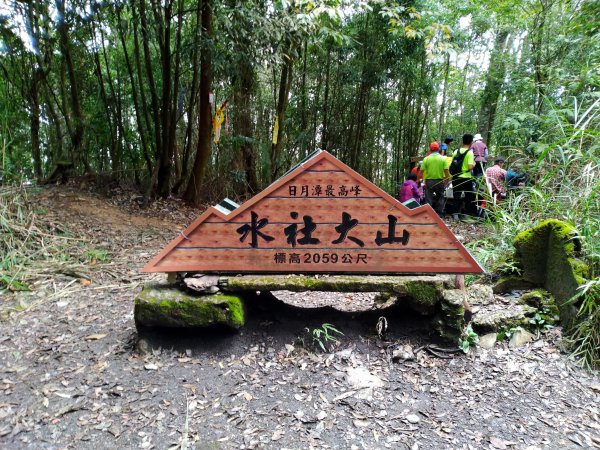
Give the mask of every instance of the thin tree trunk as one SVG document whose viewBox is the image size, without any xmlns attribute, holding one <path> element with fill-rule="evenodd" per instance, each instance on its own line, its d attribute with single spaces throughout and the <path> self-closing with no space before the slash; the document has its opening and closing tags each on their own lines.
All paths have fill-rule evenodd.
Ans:
<svg viewBox="0 0 600 450">
<path fill-rule="evenodd" d="M 206 43 L 212 38 L 212 4 L 211 0 L 198 0 L 202 2 L 202 23 L 203 41 L 204 45 L 201 55 L 200 80 L 199 92 L 200 97 L 199 104 L 198 133 L 198 140 L 195 161 L 185 193 L 184 198 L 194 204 L 199 205 L 202 199 L 202 184 L 204 176 L 209 160 L 212 147 L 211 137 L 211 112 L 209 100 L 209 94 L 211 89 L 212 73 L 212 52 Z"/>
<path fill-rule="evenodd" d="M 288 103 L 292 80 L 292 72 L 293 60 L 291 56 L 292 48 L 291 44 L 287 46 L 288 50 L 284 56 L 285 60 L 283 64 L 280 79 L 276 112 L 278 123 L 278 138 L 276 143 L 271 145 L 270 165 L 271 163 L 270 181 L 275 180 L 280 172 L 281 165 L 279 160 L 282 148 L 285 129 L 284 124 L 286 111 Z"/>
<path fill-rule="evenodd" d="M 59 15 L 62 19 L 58 25 L 59 40 L 61 52 L 65 62 L 69 78 L 70 90 L 71 106 L 74 117 L 74 128 L 71 134 L 72 154 L 72 159 L 74 164 L 82 163 L 86 172 L 92 171 L 83 150 L 85 127 L 83 112 L 81 106 L 77 80 L 71 52 L 71 43 L 69 39 L 69 28 L 65 14 L 64 0 L 57 0 L 56 3 Z"/>
<path fill-rule="evenodd" d="M 155 159 L 160 160 L 162 153 L 162 148 L 160 124 L 160 118 L 158 100 L 152 66 L 152 62 L 149 44 L 149 29 L 146 16 L 145 4 L 145 0 L 139 0 L 140 12 L 139 16 L 141 21 L 142 40 L 142 44 L 144 51 L 144 58 L 147 80 L 147 84 L 150 90 L 155 144 Z M 131 0 L 133 10 L 135 10 L 135 0 Z M 134 17 L 134 30 L 136 30 L 136 22 Z M 136 60 L 140 60 L 139 55 L 136 55 Z M 143 100 L 144 105 L 147 103 Z"/>
<path fill-rule="evenodd" d="M 30 93 L 31 117 L 30 123 L 31 127 L 31 147 L 34 166 L 34 175 L 37 180 L 42 180 L 42 170 L 39 133 L 40 127 L 40 109 L 38 85 L 40 76 L 39 69 L 34 70 Z"/>
<path fill-rule="evenodd" d="M 132 96 L 136 118 L 136 124 L 141 143 L 142 151 L 148 173 L 151 174 L 152 170 L 152 162 L 148 153 L 146 133 L 145 134 L 144 126 L 140 109 L 138 94 L 133 69 L 127 48 L 124 33 L 121 27 L 121 23 L 120 8 L 116 8 L 118 23 L 118 31 L 124 54 L 127 69 L 132 89 Z"/>
<path fill-rule="evenodd" d="M 512 41 L 507 30 L 501 30 L 496 33 L 495 41 L 486 78 L 486 84 L 482 96 L 481 105 L 478 122 L 478 129 L 487 145 L 490 146 L 491 134 L 495 119 L 498 100 L 500 96 L 506 73 L 506 62 L 507 58 L 505 54 L 508 43 Z"/>
<path fill-rule="evenodd" d="M 326 61 L 325 86 L 323 108 L 322 130 L 321 141 L 321 149 L 327 149 L 328 143 L 328 129 L 329 97 L 330 81 L 331 49 L 328 45 Z"/>
<path fill-rule="evenodd" d="M 172 82 L 170 37 L 172 6 L 172 1 L 168 0 L 164 8 L 164 31 L 159 21 L 160 34 L 159 32 L 159 39 L 162 57 L 162 99 L 160 111 L 162 136 L 159 164 L 157 192 L 161 197 L 167 197 L 170 192 L 170 181 L 172 169 L 172 163 L 173 151 L 171 139 L 171 110 Z M 155 17 L 159 17 L 159 13 L 155 13 Z"/>
<path fill-rule="evenodd" d="M 450 63 L 450 53 L 446 52 L 445 70 L 443 87 L 442 96 L 442 102 L 440 108 L 439 122 L 438 139 L 441 143 L 443 136 L 443 130 L 445 118 L 446 100 L 447 89 L 448 83 Z"/>
</svg>

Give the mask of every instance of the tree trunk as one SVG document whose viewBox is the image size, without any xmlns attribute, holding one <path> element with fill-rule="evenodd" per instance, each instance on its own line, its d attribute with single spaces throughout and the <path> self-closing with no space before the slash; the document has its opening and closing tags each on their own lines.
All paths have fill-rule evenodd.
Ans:
<svg viewBox="0 0 600 450">
<path fill-rule="evenodd" d="M 283 53 L 285 60 L 282 66 L 281 76 L 279 86 L 278 97 L 276 111 L 276 115 L 278 123 L 278 138 L 276 143 L 271 145 L 270 165 L 270 182 L 274 181 L 278 176 L 281 168 L 281 164 L 279 160 L 283 144 L 285 114 L 288 103 L 292 80 L 292 72 L 293 60 L 291 56 L 292 45 L 287 45 L 288 51 Z"/>
<path fill-rule="evenodd" d="M 121 27 L 121 22 L 120 9 L 116 8 L 118 24 L 118 29 L 120 40 L 123 50 L 128 74 L 132 90 L 132 97 L 136 119 L 136 123 L 142 149 L 143 156 L 146 163 L 146 167 L 149 174 L 151 174 L 153 165 L 148 153 L 147 140 L 139 104 L 138 94 L 133 69 L 127 48 L 124 33 Z"/>
<path fill-rule="evenodd" d="M 237 155 L 235 165 L 237 169 L 244 172 L 244 181 L 243 186 L 238 186 L 237 192 L 241 194 L 255 193 L 259 190 L 256 169 L 256 154 L 253 142 L 254 138 L 252 119 L 251 101 L 255 86 L 255 74 L 252 64 L 247 58 L 243 58 L 239 63 L 239 75 L 236 81 L 234 101 L 235 108 L 234 121 L 233 125 L 239 146 L 239 151 Z"/>
<path fill-rule="evenodd" d="M 65 62 L 69 79 L 71 106 L 73 115 L 74 127 L 71 134 L 72 154 L 72 160 L 74 164 L 82 163 L 86 172 L 92 171 L 90 167 L 83 151 L 85 127 L 83 112 L 81 108 L 80 99 L 76 75 L 71 52 L 71 43 L 69 39 L 69 28 L 65 14 L 64 0 L 57 0 L 56 5 L 61 19 L 58 26 L 59 40 L 61 53 Z"/>
<path fill-rule="evenodd" d="M 163 197 L 168 197 L 170 190 L 170 182 L 172 167 L 173 148 L 170 136 L 171 132 L 171 98 L 172 94 L 171 77 L 171 59 L 170 36 L 172 5 L 172 1 L 168 0 L 164 8 L 164 22 L 165 26 L 159 36 L 159 40 L 162 51 L 162 99 L 160 111 L 161 121 L 161 150 L 159 158 L 159 163 L 157 193 Z"/>
<path fill-rule="evenodd" d="M 31 110 L 30 127 L 31 125 L 31 148 L 34 165 L 34 175 L 37 180 L 41 181 L 43 176 L 42 169 L 40 146 L 39 129 L 40 131 L 40 111 L 39 88 L 39 83 L 44 74 L 40 68 L 36 67 L 33 72 L 31 87 L 29 95 Z"/>
<path fill-rule="evenodd" d="M 202 17 L 203 47 L 201 57 L 199 97 L 198 140 L 195 160 L 189 181 L 184 196 L 185 199 L 194 204 L 199 205 L 202 198 L 202 182 L 209 160 L 212 146 L 211 137 L 211 110 L 209 100 L 209 94 L 211 89 L 212 67 L 212 52 L 207 43 L 212 38 L 212 7 L 211 0 L 198 0 L 202 2 Z"/>
<path fill-rule="evenodd" d="M 322 131 L 321 140 L 321 149 L 327 149 L 328 143 L 328 130 L 329 94 L 329 90 L 330 82 L 331 48 L 328 46 L 326 62 L 325 85 L 323 107 Z"/>
<path fill-rule="evenodd" d="M 481 105 L 478 122 L 478 130 L 489 147 L 490 146 L 491 134 L 495 119 L 498 100 L 500 96 L 506 73 L 506 63 L 507 57 L 506 53 L 507 45 L 510 41 L 508 30 L 501 30 L 496 33 L 494 48 L 490 58 L 490 62 L 486 78 L 486 84 L 482 96 Z"/>
<path fill-rule="evenodd" d="M 446 101 L 446 97 L 448 82 L 450 63 L 450 54 L 448 51 L 446 55 L 445 68 L 444 81 L 442 95 L 442 102 L 440 108 L 439 123 L 438 138 L 439 142 L 442 142 L 443 136 L 443 129 L 445 118 Z"/>
</svg>

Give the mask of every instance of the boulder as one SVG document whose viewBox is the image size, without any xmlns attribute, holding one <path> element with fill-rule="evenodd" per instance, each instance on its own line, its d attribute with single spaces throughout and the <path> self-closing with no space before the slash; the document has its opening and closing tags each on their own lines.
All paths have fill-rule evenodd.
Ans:
<svg viewBox="0 0 600 450">
<path fill-rule="evenodd" d="M 464 304 L 465 292 L 458 289 L 447 289 L 442 292 L 440 303 L 440 309 L 434 325 L 440 336 L 445 339 L 456 342 L 461 335 L 464 327 L 464 313 L 465 315 Z"/>
<path fill-rule="evenodd" d="M 425 280 L 415 277 L 415 279 L 406 282 L 397 286 L 395 292 L 400 295 L 406 297 L 408 305 L 415 311 L 422 315 L 426 316 L 431 315 L 435 312 L 436 306 L 440 299 L 444 287 L 442 280 Z"/>
<path fill-rule="evenodd" d="M 155 327 L 205 327 L 213 325 L 225 325 L 232 328 L 237 329 L 244 325 L 244 311 L 243 302 L 240 297 L 232 295 L 207 295 L 201 296 L 186 293 L 175 287 L 167 284 L 152 284 L 144 287 L 135 300 L 134 315 L 136 326 Z"/>
</svg>

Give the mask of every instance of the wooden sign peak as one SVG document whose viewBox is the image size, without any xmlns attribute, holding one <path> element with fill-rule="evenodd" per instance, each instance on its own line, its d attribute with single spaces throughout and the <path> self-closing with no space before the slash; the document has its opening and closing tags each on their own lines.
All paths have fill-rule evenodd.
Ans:
<svg viewBox="0 0 600 450">
<path fill-rule="evenodd" d="M 170 243 L 143 268 L 143 272 L 263 273 L 482 273 L 483 269 L 462 245 L 428 204 L 411 210 L 327 152 L 321 150 L 242 205 L 230 212 L 211 207 Z"/>
</svg>

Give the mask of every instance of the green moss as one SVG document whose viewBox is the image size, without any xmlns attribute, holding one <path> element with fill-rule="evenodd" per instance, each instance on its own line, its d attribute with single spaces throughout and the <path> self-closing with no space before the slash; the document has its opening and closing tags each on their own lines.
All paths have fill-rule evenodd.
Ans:
<svg viewBox="0 0 600 450">
<path fill-rule="evenodd" d="M 245 318 L 244 307 L 242 302 L 240 298 L 236 296 L 222 295 L 220 297 L 224 298 L 227 303 L 229 309 L 231 322 L 234 326 L 238 328 L 243 326 L 245 322 Z"/>
<path fill-rule="evenodd" d="M 411 308 L 424 315 L 430 315 L 434 313 L 441 294 L 442 283 L 434 283 L 422 280 L 417 280 L 413 281 L 407 281 L 404 285 L 404 289 L 408 297 L 408 302 Z"/>
<path fill-rule="evenodd" d="M 576 280 L 579 285 L 584 284 L 590 275 L 590 270 L 589 265 L 582 261 L 578 260 L 574 258 L 569 258 L 569 262 L 571 266 Z"/>
<path fill-rule="evenodd" d="M 146 286 L 135 300 L 134 315 L 136 324 L 146 326 L 177 327 L 204 327 L 217 324 L 227 325 L 233 328 L 238 328 L 244 325 L 244 310 L 241 298 L 231 295 L 213 295 L 201 296 L 191 295 L 172 287 L 161 285 Z"/>
<path fill-rule="evenodd" d="M 301 275 L 247 275 L 240 277 L 222 277 L 219 281 L 219 287 L 224 291 L 231 292 L 287 290 L 296 292 L 311 291 L 358 292 L 385 292 L 406 294 L 405 284 L 411 281 L 421 281 L 443 285 L 445 278 L 437 276 L 372 276 L 355 276 L 347 275 L 325 276 Z"/>
</svg>

